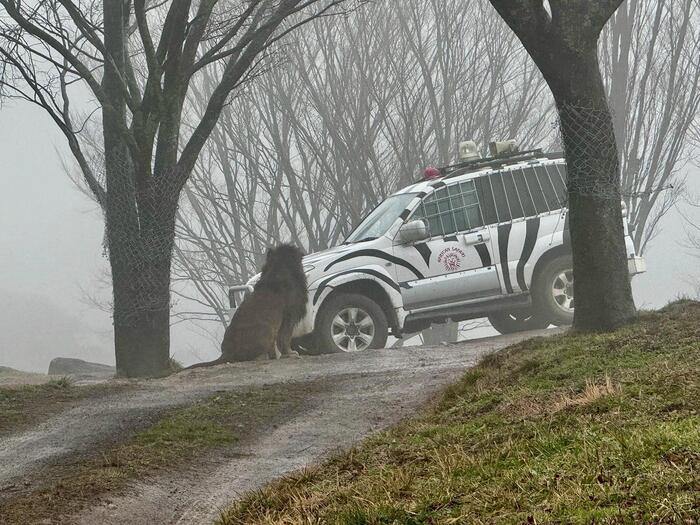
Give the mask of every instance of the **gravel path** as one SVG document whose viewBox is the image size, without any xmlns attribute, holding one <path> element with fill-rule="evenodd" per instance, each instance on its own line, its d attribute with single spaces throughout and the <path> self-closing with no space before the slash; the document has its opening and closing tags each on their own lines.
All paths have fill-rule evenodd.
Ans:
<svg viewBox="0 0 700 525">
<path fill-rule="evenodd" d="M 0 442 L 0 486 L 34 479 L 48 465 L 58 465 L 84 453 L 104 446 L 126 431 L 145 426 L 154 415 L 166 408 L 187 404 L 217 392 L 272 385 L 282 392 L 292 384 L 309 383 L 309 397 L 302 397 L 289 417 L 251 439 L 245 439 L 221 456 L 194 463 L 182 470 L 136 483 L 125 494 L 86 510 L 69 522 L 87 524 L 145 524 L 160 523 L 197 524 L 211 522 L 221 509 L 241 494 L 258 488 L 272 480 L 354 444 L 371 433 L 384 428 L 411 414 L 440 390 L 457 379 L 484 354 L 529 337 L 558 332 L 551 330 L 476 340 L 447 346 L 391 349 L 353 354 L 340 354 L 289 360 L 253 362 L 186 371 L 165 379 L 140 382 L 133 389 L 96 400 L 87 400 L 29 431 L 7 437 Z"/>
</svg>

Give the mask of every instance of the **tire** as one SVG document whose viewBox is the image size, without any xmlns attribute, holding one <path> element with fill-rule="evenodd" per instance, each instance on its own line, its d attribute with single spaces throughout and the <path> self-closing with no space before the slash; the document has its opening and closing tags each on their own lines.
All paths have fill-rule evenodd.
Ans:
<svg viewBox="0 0 700 525">
<path fill-rule="evenodd" d="M 574 314 L 574 285 L 572 260 L 570 256 L 559 256 L 546 263 L 536 277 L 533 287 L 533 302 L 539 313 L 553 324 L 560 326 L 573 324 Z"/>
<path fill-rule="evenodd" d="M 323 353 L 335 353 L 360 351 L 371 349 L 384 348 L 388 337 L 388 323 L 385 313 L 379 305 L 364 295 L 341 293 L 330 299 L 323 307 L 316 322 L 315 337 L 319 350 Z"/>
<path fill-rule="evenodd" d="M 488 315 L 489 321 L 495 330 L 504 335 L 514 333 L 533 330 L 543 329 L 548 327 L 550 323 L 548 320 L 530 310 L 521 310 L 514 312 L 496 312 Z"/>
</svg>

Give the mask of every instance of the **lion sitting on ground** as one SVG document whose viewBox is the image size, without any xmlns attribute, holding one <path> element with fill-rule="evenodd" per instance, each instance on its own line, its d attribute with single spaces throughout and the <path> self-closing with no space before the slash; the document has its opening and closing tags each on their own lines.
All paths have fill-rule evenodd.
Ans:
<svg viewBox="0 0 700 525">
<path fill-rule="evenodd" d="M 196 368 L 234 362 L 251 361 L 265 355 L 272 359 L 277 359 L 276 347 L 284 357 L 299 355 L 290 348 L 294 327 L 306 315 L 307 303 L 307 284 L 302 263 L 303 252 L 295 246 L 283 244 L 268 251 L 260 280 L 256 283 L 253 293 L 246 297 L 235 313 L 231 322 L 225 333 L 221 347 L 222 351 L 221 357 L 215 361 L 193 365 L 188 368 Z"/>
</svg>

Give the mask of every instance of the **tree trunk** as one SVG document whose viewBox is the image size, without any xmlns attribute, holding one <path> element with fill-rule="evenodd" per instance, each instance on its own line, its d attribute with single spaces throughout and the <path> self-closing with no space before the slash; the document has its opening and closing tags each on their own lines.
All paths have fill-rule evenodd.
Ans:
<svg viewBox="0 0 700 525">
<path fill-rule="evenodd" d="M 595 48 L 588 52 L 580 52 L 569 55 L 556 63 L 557 77 L 545 74 L 554 95 L 560 118 L 561 132 L 568 168 L 568 188 L 571 242 L 573 255 L 576 292 L 574 327 L 582 331 L 611 330 L 628 322 L 636 316 L 627 265 L 627 256 L 624 238 L 620 185 L 620 167 L 612 117 L 608 106 Z"/>
<path fill-rule="evenodd" d="M 158 298 L 168 306 L 157 308 L 138 309 L 130 300 L 123 304 L 117 304 L 126 299 L 125 295 L 118 292 L 117 288 L 129 288 L 131 284 L 122 280 L 113 282 L 115 293 L 114 335 L 117 373 L 119 377 L 154 377 L 161 376 L 167 373 L 169 368 L 170 318 L 169 311 L 169 291 L 168 287 L 150 291 L 153 298 Z M 131 314 L 117 315 L 118 308 L 123 311 L 133 310 Z"/>
<path fill-rule="evenodd" d="M 621 208 L 620 165 L 612 118 L 607 102 L 598 59 L 598 39 L 606 23 L 624 0 L 570 0 L 545 3 L 541 1 L 489 0 L 494 7 L 520 39 L 542 73 L 551 90 L 557 105 L 568 170 L 568 188 L 571 242 L 576 290 L 574 327 L 581 331 L 610 330 L 632 320 L 636 314 L 628 273 Z"/>
<path fill-rule="evenodd" d="M 114 297 L 113 313 L 117 375 L 127 377 L 150 377 L 164 375 L 169 370 L 171 257 L 174 237 L 172 228 L 168 229 L 168 224 L 174 223 L 174 213 L 167 212 L 150 219 L 147 214 L 141 214 L 141 231 L 126 236 L 129 240 L 124 243 L 124 232 L 114 227 L 108 229 Z"/>
<path fill-rule="evenodd" d="M 160 164 L 167 164 L 171 171 L 167 173 L 162 165 L 160 173 L 151 173 L 151 149 L 133 140 L 126 115 L 126 102 L 120 84 L 126 76 L 126 39 L 129 5 L 125 0 L 104 2 L 104 43 L 111 60 L 106 60 L 102 85 L 107 102 L 102 109 L 107 199 L 104 208 L 106 231 L 113 286 L 113 314 L 117 375 L 127 377 L 149 377 L 162 375 L 169 370 L 170 308 L 170 277 L 176 212 L 179 192 L 178 173 L 171 170 L 176 162 L 177 141 L 170 136 L 164 147 L 165 154 L 159 154 Z M 172 130 L 172 136 L 177 137 L 177 130 Z"/>
</svg>

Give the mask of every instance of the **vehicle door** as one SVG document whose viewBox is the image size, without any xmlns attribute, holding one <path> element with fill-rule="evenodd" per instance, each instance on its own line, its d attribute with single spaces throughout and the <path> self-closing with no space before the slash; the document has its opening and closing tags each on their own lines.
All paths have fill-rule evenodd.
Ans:
<svg viewBox="0 0 700 525">
<path fill-rule="evenodd" d="M 534 252 L 538 237 L 551 236 L 558 226 L 566 191 L 565 174 L 556 163 L 539 163 L 535 165 L 519 165 L 492 172 L 474 179 L 484 221 L 489 230 L 503 294 L 523 293 L 529 291 L 529 279 L 539 254 Z"/>
<path fill-rule="evenodd" d="M 397 236 L 393 248 L 395 257 L 400 260 L 417 261 L 421 268 L 416 272 L 416 264 L 405 266 L 396 263 L 395 267 L 405 309 L 410 310 L 437 307 L 500 294 L 500 287 L 488 230 L 484 225 L 474 181 L 469 180 L 442 185 L 426 196 L 407 221 L 423 219 L 429 228 L 430 236 L 427 240 L 415 243 L 402 244 Z"/>
</svg>

